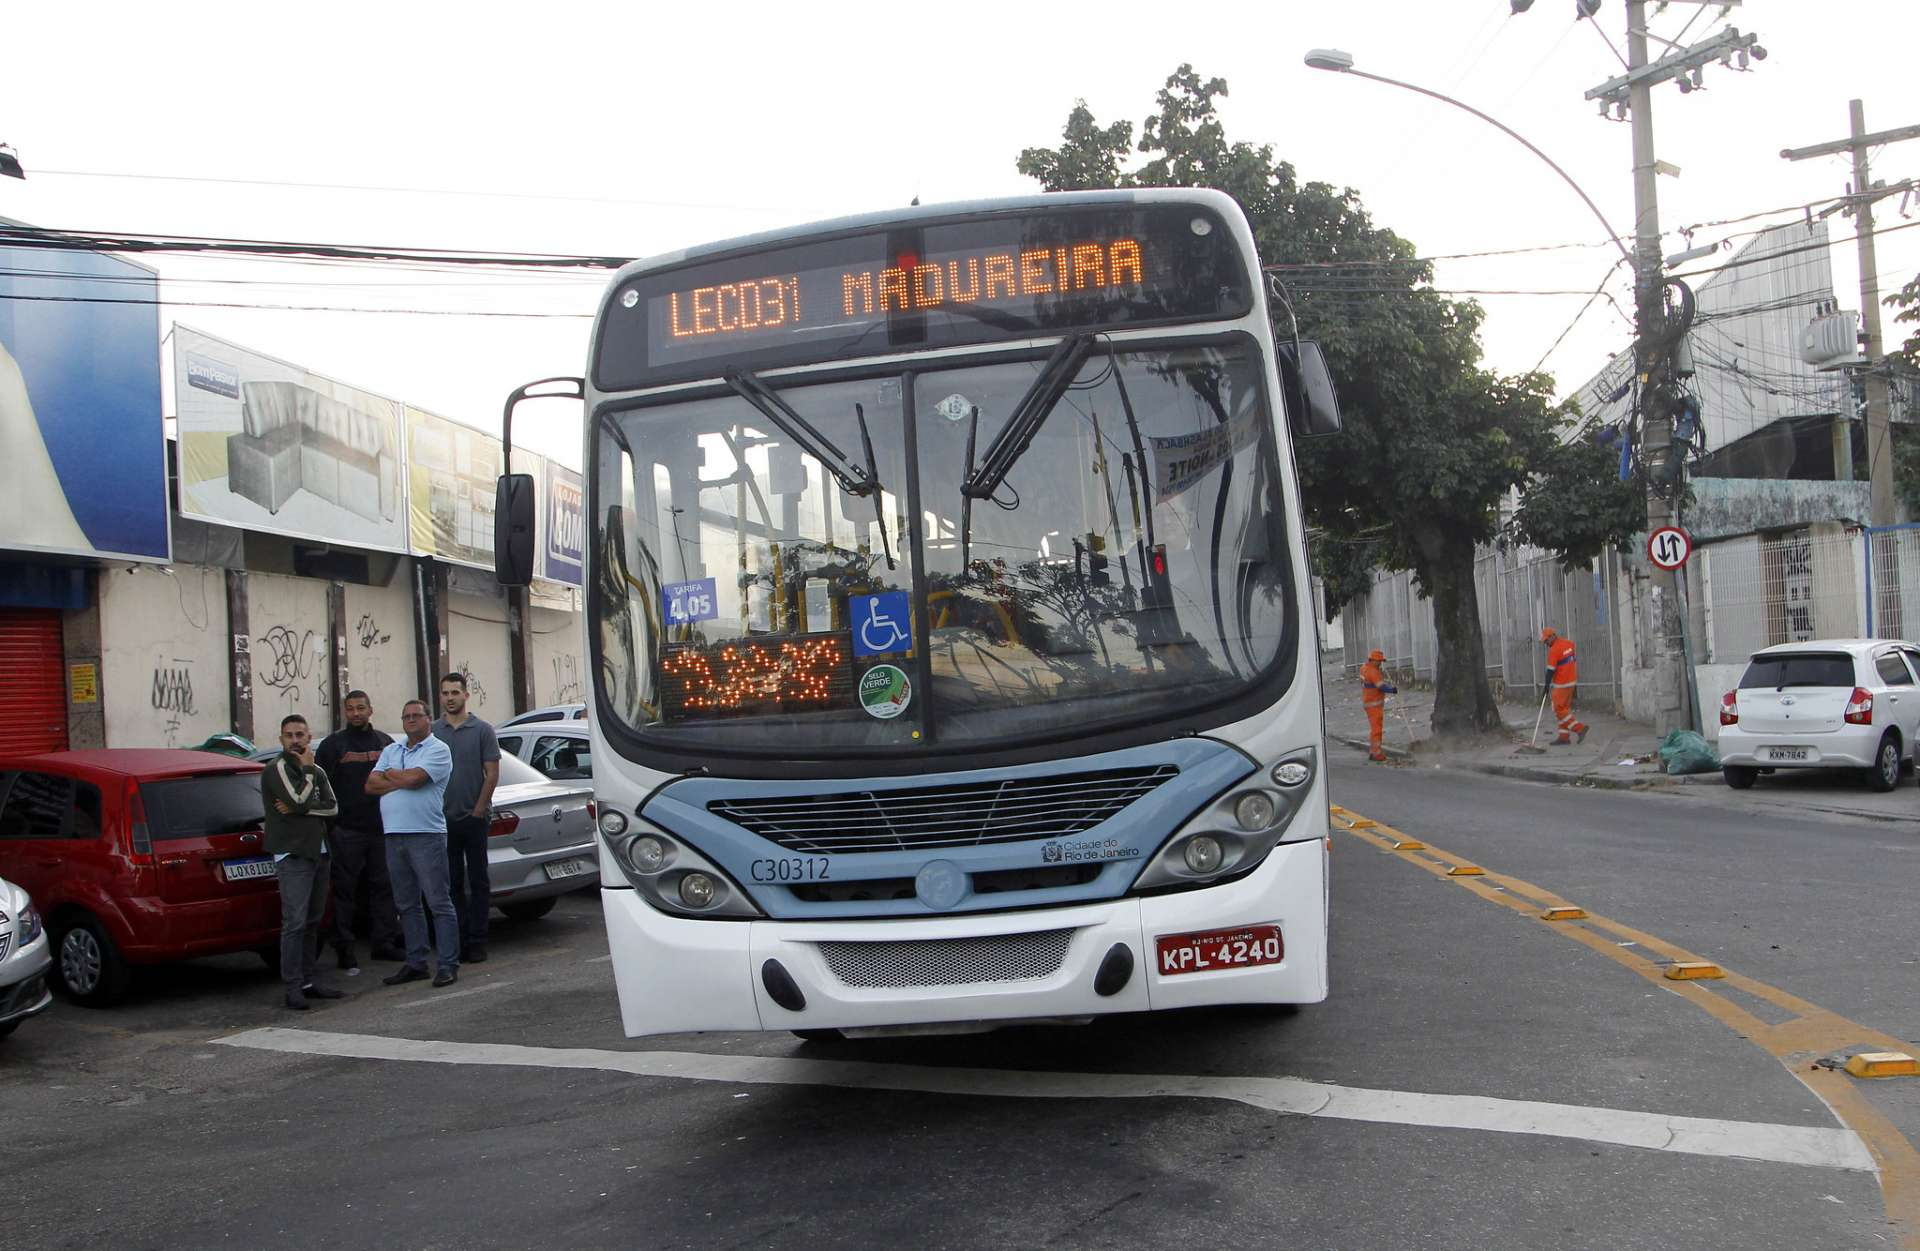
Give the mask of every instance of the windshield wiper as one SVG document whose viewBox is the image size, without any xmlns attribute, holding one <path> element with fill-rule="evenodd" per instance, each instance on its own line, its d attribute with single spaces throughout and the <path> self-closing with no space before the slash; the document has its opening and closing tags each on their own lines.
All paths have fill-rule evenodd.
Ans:
<svg viewBox="0 0 1920 1251">
<path fill-rule="evenodd" d="M 857 496 L 878 495 L 879 487 L 869 439 L 866 470 L 853 464 L 848 457 L 751 371 L 732 367 L 723 376 L 728 386 L 819 462 L 849 494 Z M 864 417 L 862 431 L 865 439 Z"/>
<path fill-rule="evenodd" d="M 1019 458 L 1023 455 L 1095 346 L 1095 335 L 1082 333 L 1062 340 L 994 439 L 978 469 L 970 472 L 960 488 L 964 496 L 975 499 L 991 498 Z"/>
<path fill-rule="evenodd" d="M 866 464 L 866 477 L 872 485 L 871 491 L 876 520 L 880 533 L 885 558 L 889 571 L 897 568 L 890 546 L 889 531 L 884 515 L 884 493 L 880 486 L 875 456 L 863 405 L 857 402 L 854 407 L 863 445 Z"/>
</svg>

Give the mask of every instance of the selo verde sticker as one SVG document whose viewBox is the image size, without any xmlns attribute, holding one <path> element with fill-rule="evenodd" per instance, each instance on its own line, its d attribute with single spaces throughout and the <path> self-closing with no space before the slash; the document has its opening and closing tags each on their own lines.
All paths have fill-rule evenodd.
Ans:
<svg viewBox="0 0 1920 1251">
<path fill-rule="evenodd" d="M 892 719 L 904 712 L 910 703 L 912 692 L 908 676 L 899 666 L 883 664 L 869 669 L 861 678 L 858 685 L 858 695 L 861 705 L 868 714 L 879 719 Z"/>
</svg>

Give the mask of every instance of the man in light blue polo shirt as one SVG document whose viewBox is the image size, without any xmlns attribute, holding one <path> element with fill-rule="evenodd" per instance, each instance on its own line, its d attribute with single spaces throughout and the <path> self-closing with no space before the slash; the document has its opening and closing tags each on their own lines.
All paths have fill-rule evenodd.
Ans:
<svg viewBox="0 0 1920 1251">
<path fill-rule="evenodd" d="M 406 703 L 401 716 L 406 740 L 384 747 L 366 782 L 365 793 L 379 798 L 389 874 L 406 944 L 406 964 L 382 981 L 390 986 L 427 978 L 428 941 L 426 916 L 420 902 L 423 895 L 433 916 L 439 959 L 432 985 L 440 988 L 456 981 L 460 947 L 460 922 L 449 889 L 444 792 L 454 764 L 448 746 L 432 735 L 427 705 L 418 700 Z"/>
</svg>

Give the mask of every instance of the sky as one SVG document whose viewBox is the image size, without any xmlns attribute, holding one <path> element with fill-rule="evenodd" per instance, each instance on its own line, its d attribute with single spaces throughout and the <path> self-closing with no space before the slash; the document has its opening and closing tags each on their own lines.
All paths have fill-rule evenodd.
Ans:
<svg viewBox="0 0 1920 1251">
<path fill-rule="evenodd" d="M 28 179 L 0 179 L 0 215 L 48 228 L 631 257 L 886 206 L 1032 192 L 1013 164 L 1023 147 L 1054 144 L 1077 98 L 1102 121 L 1145 118 L 1164 79 L 1183 61 L 1230 84 L 1221 112 L 1230 139 L 1270 144 L 1303 178 L 1356 189 L 1370 213 L 1430 257 L 1548 247 L 1556 250 L 1438 261 L 1436 287 L 1482 294 L 1486 362 L 1505 373 L 1544 367 L 1569 394 L 1629 341 L 1626 317 L 1604 299 L 1576 318 L 1618 258 L 1585 205 L 1545 164 L 1481 120 L 1400 88 L 1306 68 L 1308 48 L 1343 48 L 1364 69 L 1452 95 L 1509 125 L 1557 161 L 1620 230 L 1633 229 L 1630 126 L 1601 118 L 1582 93 L 1623 70 L 1626 4 L 1603 0 L 1595 21 L 1575 21 L 1575 0 L 1540 0 L 1517 16 L 1506 0 L 1284 0 L 1205 6 L 1102 4 L 608 6 L 556 0 L 538 5 L 113 5 L 77 1 L 10 11 L 0 92 L 0 141 L 16 148 Z M 161 256 L 163 317 L 496 433 L 505 394 L 529 379 L 580 373 L 603 275 L 458 273 Z M 1910 59 L 1920 40 L 1920 5 L 1908 0 L 1750 0 L 1740 5 L 1650 4 L 1652 35 L 1691 44 L 1731 26 L 1756 33 L 1770 55 L 1747 73 L 1710 66 L 1701 91 L 1654 90 L 1656 154 L 1681 172 L 1658 180 L 1665 252 L 1730 239 L 1844 192 L 1852 171 L 1845 155 L 1788 163 L 1778 152 L 1844 137 L 1850 98 L 1862 98 L 1869 132 L 1920 123 Z M 1920 271 L 1920 221 L 1920 206 L 1892 198 L 1878 205 L 1880 285 L 1891 292 Z M 580 464 L 578 404 L 521 409 L 515 443 Z M 1833 268 L 1842 308 L 1860 307 L 1851 219 L 1832 218 Z M 1874 176 L 1892 182 L 1920 174 L 1920 139 L 1875 151 Z M 1614 268 L 1608 291 L 1630 310 L 1630 278 Z"/>
</svg>

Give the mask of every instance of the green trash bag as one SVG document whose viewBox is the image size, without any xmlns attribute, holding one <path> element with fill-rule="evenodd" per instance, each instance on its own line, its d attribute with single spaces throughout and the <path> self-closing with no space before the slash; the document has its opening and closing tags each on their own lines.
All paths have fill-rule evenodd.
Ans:
<svg viewBox="0 0 1920 1251">
<path fill-rule="evenodd" d="M 1721 768 L 1720 760 L 1710 744 L 1698 733 L 1687 730 L 1674 730 L 1662 740 L 1658 753 L 1667 774 L 1678 775 L 1713 772 Z"/>
</svg>

